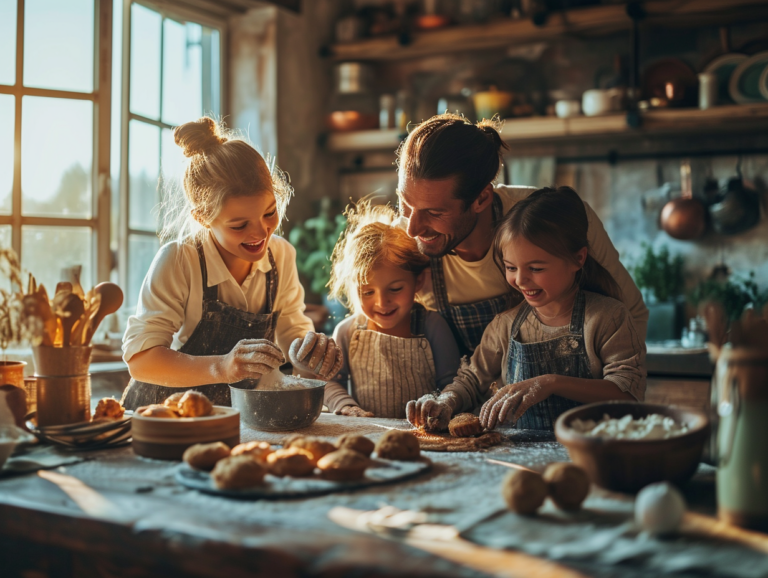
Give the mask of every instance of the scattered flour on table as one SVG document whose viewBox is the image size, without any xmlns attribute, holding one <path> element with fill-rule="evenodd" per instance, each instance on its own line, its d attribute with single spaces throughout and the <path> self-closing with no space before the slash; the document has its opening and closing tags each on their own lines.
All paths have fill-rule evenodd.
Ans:
<svg viewBox="0 0 768 578">
<path fill-rule="evenodd" d="M 638 440 L 659 440 L 681 435 L 688 432 L 687 424 L 679 424 L 671 417 L 658 414 L 651 414 L 645 417 L 634 419 L 630 414 L 620 418 L 611 418 L 605 413 L 601 421 L 575 419 L 570 423 L 571 428 L 587 436 L 615 439 Z"/>
</svg>

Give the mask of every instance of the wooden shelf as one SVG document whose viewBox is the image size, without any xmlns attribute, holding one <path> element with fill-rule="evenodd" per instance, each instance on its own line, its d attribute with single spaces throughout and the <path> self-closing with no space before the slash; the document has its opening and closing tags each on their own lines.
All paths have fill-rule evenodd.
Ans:
<svg viewBox="0 0 768 578">
<path fill-rule="evenodd" d="M 725 105 L 702 111 L 697 109 L 658 109 L 642 112 L 642 127 L 634 129 L 627 126 L 625 113 L 618 113 L 594 117 L 581 116 L 567 119 L 551 117 L 534 117 L 505 120 L 501 136 L 508 143 L 543 143 L 563 139 L 603 138 L 652 136 L 657 135 L 692 135 L 704 133 L 731 133 L 765 131 L 768 127 L 768 102 L 749 105 Z M 330 151 L 341 152 L 395 151 L 404 136 L 398 130 L 379 130 L 329 134 L 327 144 Z"/>
<path fill-rule="evenodd" d="M 632 25 L 624 4 L 600 6 L 557 12 L 550 15 L 545 25 L 540 27 L 534 25 L 529 19 L 511 20 L 500 20 L 481 25 L 457 26 L 434 31 L 413 33 L 408 45 L 401 45 L 395 35 L 333 45 L 329 47 L 330 56 L 335 60 L 372 61 L 386 61 L 408 59 L 448 53 L 497 48 L 553 39 L 568 34 L 604 35 L 629 30 Z M 647 15 L 643 22 L 654 25 L 683 26 L 724 25 L 730 23 L 768 18 L 768 4 L 763 0 L 695 0 L 684 2 L 656 1 L 642 3 Z"/>
</svg>

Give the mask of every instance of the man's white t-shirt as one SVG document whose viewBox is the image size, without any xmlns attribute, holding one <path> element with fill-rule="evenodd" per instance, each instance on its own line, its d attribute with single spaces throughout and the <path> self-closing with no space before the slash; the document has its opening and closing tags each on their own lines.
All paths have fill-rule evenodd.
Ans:
<svg viewBox="0 0 768 578">
<path fill-rule="evenodd" d="M 491 248 L 480 261 L 471 262 L 465 261 L 457 255 L 447 255 L 442 258 L 443 268 L 449 303 L 453 306 L 487 300 L 509 292 L 510 288 L 493 259 L 493 252 Z M 619 260 L 619 255 L 607 234 L 601 221 L 589 204 L 584 202 L 589 222 L 588 237 L 591 255 L 610 272 L 622 291 L 622 301 L 629 310 L 639 335 L 644 339 L 646 334 L 648 319 L 648 311 L 641 294 L 628 272 Z M 516 202 L 526 197 L 536 189 L 532 187 L 498 185 L 493 188 L 501 199 L 504 215 L 508 212 Z M 435 310 L 437 307 L 433 292 L 430 272 L 422 289 L 417 295 L 417 300 L 428 309 Z"/>
</svg>

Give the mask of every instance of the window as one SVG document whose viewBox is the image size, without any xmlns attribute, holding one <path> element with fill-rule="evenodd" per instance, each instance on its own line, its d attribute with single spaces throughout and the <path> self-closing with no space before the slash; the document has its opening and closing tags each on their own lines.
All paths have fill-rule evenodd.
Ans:
<svg viewBox="0 0 768 578">
<path fill-rule="evenodd" d="M 19 254 L 23 268 L 30 271 L 51 290 L 61 278 L 61 268 L 82 266 L 81 280 L 85 287 L 109 275 L 108 247 L 99 251 L 99 241 L 108 227 L 109 211 L 100 210 L 98 202 L 98 174 L 109 174 L 109 149 L 101 146 L 109 130 L 110 96 L 108 67 L 100 74 L 98 47 L 105 32 L 98 27 L 100 10 L 110 10 L 110 0 L 0 0 L 0 166 L 0 244 L 12 246 Z"/>
<path fill-rule="evenodd" d="M 180 187 L 185 159 L 174 142 L 172 133 L 175 126 L 207 114 L 216 117 L 221 113 L 221 47 L 223 23 L 207 20 L 195 15 L 163 12 L 151 3 L 115 0 L 115 31 L 120 30 L 122 53 L 123 84 L 120 90 L 114 89 L 113 108 L 119 111 L 119 118 L 113 113 L 113 139 L 121 153 L 114 165 L 128 169 L 120 171 L 117 189 L 120 193 L 115 206 L 119 207 L 118 234 L 113 241 L 119 252 L 119 281 L 126 290 L 126 311 L 133 311 L 137 302 L 141 284 L 158 247 L 157 231 L 162 225 L 162 205 L 164 191 L 171 187 Z M 113 180 L 119 176 L 114 170 Z"/>
</svg>

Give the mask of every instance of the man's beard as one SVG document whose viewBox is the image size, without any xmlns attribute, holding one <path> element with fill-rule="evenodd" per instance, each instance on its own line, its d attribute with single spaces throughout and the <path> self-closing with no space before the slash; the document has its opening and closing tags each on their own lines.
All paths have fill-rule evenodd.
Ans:
<svg viewBox="0 0 768 578">
<path fill-rule="evenodd" d="M 459 230 L 453 235 L 437 234 L 446 242 L 441 246 L 436 246 L 433 244 L 428 244 L 424 243 L 417 238 L 417 245 L 420 252 L 425 255 L 431 258 L 439 258 L 449 254 L 454 254 L 454 249 L 466 239 L 474 230 L 479 218 L 477 214 L 467 210 L 461 219 L 456 221 L 466 225 Z M 474 215 L 474 219 L 471 220 L 462 218 L 467 215 Z"/>
</svg>

